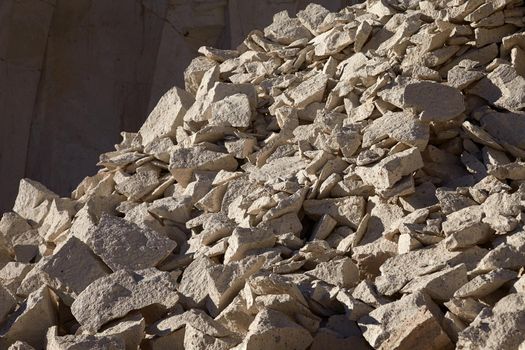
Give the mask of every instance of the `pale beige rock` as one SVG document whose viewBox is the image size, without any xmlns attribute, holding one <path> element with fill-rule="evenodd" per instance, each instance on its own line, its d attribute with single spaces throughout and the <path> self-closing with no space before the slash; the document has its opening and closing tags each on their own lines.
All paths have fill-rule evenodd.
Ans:
<svg viewBox="0 0 525 350">
<path fill-rule="evenodd" d="M 459 266 L 444 269 L 430 274 L 416 277 L 401 289 L 401 293 L 414 293 L 418 291 L 423 291 L 429 295 L 434 301 L 444 301 L 448 300 L 453 296 L 457 296 L 455 293 L 463 287 L 468 282 L 467 273 L 467 267 L 463 264 L 457 265 Z"/>
<path fill-rule="evenodd" d="M 34 292 L 30 294 L 20 312 L 13 314 L 3 327 L 3 331 L 0 340 L 0 345 L 5 348 L 17 341 L 23 341 L 38 349 L 44 348 L 46 339 L 46 333 L 49 327 L 54 326 L 58 321 L 55 298 L 52 291 L 48 287 L 44 285 Z"/>
<path fill-rule="evenodd" d="M 70 335 L 58 336 L 58 331 L 56 326 L 49 328 L 47 335 L 47 349 L 58 350 L 68 350 L 73 349 L 86 350 L 90 349 L 103 350 L 116 350 L 125 348 L 125 344 L 123 340 L 116 337 L 95 335 Z"/>
<path fill-rule="evenodd" d="M 423 121 L 446 121 L 454 118 L 460 115 L 465 109 L 464 99 L 460 91 L 452 87 L 437 83 L 429 82 L 420 82 L 407 85 L 404 91 L 403 98 L 405 104 L 414 107 L 418 112 L 422 112 L 420 119 Z"/>
<path fill-rule="evenodd" d="M 413 251 L 390 258 L 380 268 L 381 274 L 375 281 L 378 290 L 381 294 L 389 296 L 394 294 L 400 290 L 410 281 L 415 277 L 430 271 L 437 266 L 439 267 L 447 264 L 454 266 L 464 263 L 470 272 L 488 251 L 478 247 L 474 247 L 461 251 L 452 252 L 446 249 L 443 243 L 426 248 Z"/>
<path fill-rule="evenodd" d="M 242 344 L 242 348 L 260 350 L 269 348 L 282 350 L 291 349 L 303 350 L 307 349 L 313 339 L 308 331 L 293 321 L 287 316 L 281 312 L 269 309 L 266 309 L 259 312 L 254 320 L 251 324 L 247 335 Z"/>
<path fill-rule="evenodd" d="M 310 39 L 312 35 L 307 28 L 304 27 L 299 19 L 295 18 L 290 18 L 286 10 L 274 15 L 272 24 L 264 29 L 264 34 L 269 39 L 285 45 L 290 44 L 295 41 L 303 38 Z"/>
<path fill-rule="evenodd" d="M 201 331 L 197 328 L 191 325 L 187 325 L 185 328 L 184 341 L 184 349 L 195 350 L 205 350 L 209 349 L 214 350 L 226 350 L 231 348 L 238 343 L 229 338 L 217 338 L 209 335 Z"/>
<path fill-rule="evenodd" d="M 22 179 L 19 186 L 19 190 L 13 209 L 17 213 L 24 218 L 33 221 L 37 223 L 41 223 L 47 213 L 49 204 L 45 205 L 46 201 L 49 203 L 54 199 L 59 197 L 56 194 L 49 190 L 43 185 L 35 181 L 28 179 Z"/>
<path fill-rule="evenodd" d="M 525 78 L 519 75 L 511 64 L 501 64 L 491 72 L 484 78 L 470 88 L 468 92 L 477 95 L 481 97 L 491 104 L 512 111 L 519 111 L 524 107 L 525 96 L 522 91 L 523 87 L 525 84 Z"/>
<path fill-rule="evenodd" d="M 231 126 L 237 128 L 246 128 L 251 125 L 252 117 L 252 108 L 250 105 L 249 97 L 244 94 L 234 94 L 212 104 L 211 111 L 211 118 L 209 121 L 210 125 Z"/>
<path fill-rule="evenodd" d="M 453 298 L 443 304 L 455 315 L 468 324 L 472 322 L 476 317 L 487 305 L 475 299 L 471 298 Z"/>
<path fill-rule="evenodd" d="M 221 170 L 234 171 L 237 169 L 238 163 L 232 155 L 208 150 L 196 147 L 194 148 L 179 148 L 174 150 L 171 155 L 169 169 L 174 178 L 184 186 L 189 183 L 194 171 L 217 171 Z"/>
<path fill-rule="evenodd" d="M 149 212 L 159 217 L 168 219 L 179 223 L 183 223 L 187 222 L 190 218 L 192 206 L 191 197 L 181 196 L 175 197 L 167 197 L 155 200 L 151 204 L 147 209 Z"/>
<path fill-rule="evenodd" d="M 293 101 L 293 106 L 298 109 L 302 109 L 309 105 L 309 104 L 322 101 L 325 90 L 328 80 L 328 76 L 322 73 L 320 73 L 311 77 L 292 89 L 286 92 L 291 100 Z"/>
<path fill-rule="evenodd" d="M 114 272 L 123 268 L 134 269 L 141 269 L 154 266 L 156 265 L 170 254 L 176 246 L 175 242 L 150 229 L 140 227 L 124 219 L 107 215 L 103 215 L 97 226 L 88 233 L 87 243 L 96 255 L 100 257 Z"/>
<path fill-rule="evenodd" d="M 482 222 L 483 216 L 483 210 L 481 206 L 470 206 L 448 215 L 446 220 L 443 224 L 443 231 L 447 237 L 445 241 L 448 249 L 454 250 L 455 249 L 462 248 L 485 242 L 489 239 L 492 233 L 488 224 Z"/>
<path fill-rule="evenodd" d="M 31 264 L 27 264 L 18 262 L 8 262 L 0 271 L 0 285 L 9 290 L 12 294 L 16 294 L 16 290 L 20 285 L 22 281 L 27 274 L 33 267 Z"/>
<path fill-rule="evenodd" d="M 342 26 L 336 26 L 330 30 L 312 39 L 311 43 L 314 45 L 315 55 L 320 57 L 332 55 L 336 54 L 344 49 L 354 42 L 356 37 L 356 29 L 346 29 Z"/>
<path fill-rule="evenodd" d="M 102 336 L 108 336 L 123 340 L 125 345 L 125 350 L 134 350 L 138 348 L 145 336 L 145 319 L 139 312 L 127 314 L 127 316 L 119 320 L 113 325 L 111 325 L 103 331 L 99 333 Z"/>
<path fill-rule="evenodd" d="M 89 332 L 95 332 L 103 325 L 109 321 L 123 317 L 131 311 L 141 309 L 153 305 L 159 305 L 167 309 L 174 307 L 180 298 L 175 290 L 175 283 L 167 272 L 162 272 L 153 268 L 133 272 L 124 270 L 120 270 L 110 275 L 101 278 L 90 284 L 75 300 L 71 307 L 71 312 L 83 329 Z"/>
<path fill-rule="evenodd" d="M 360 318 L 358 323 L 361 328 L 363 335 L 370 345 L 377 349 L 408 349 L 416 347 L 423 349 L 429 349 L 444 348 L 451 345 L 450 340 L 441 327 L 441 323 L 443 315 L 437 306 L 424 292 L 417 292 L 413 294 L 405 296 L 398 301 L 381 306 L 373 311 L 367 316 Z"/>
<path fill-rule="evenodd" d="M 8 350 L 34 350 L 36 349 L 25 342 L 19 341 L 17 341 L 11 345 Z"/>
<path fill-rule="evenodd" d="M 69 237 L 61 246 L 57 247 L 53 255 L 39 268 L 44 272 L 52 279 L 57 281 L 65 288 L 64 292 L 71 293 L 73 298 L 80 294 L 90 283 L 112 272 L 100 259 L 98 259 L 88 246 L 75 237 Z"/>
<path fill-rule="evenodd" d="M 320 5 L 315 3 L 310 3 L 305 9 L 298 12 L 297 17 L 301 22 L 312 34 L 317 35 L 322 32 L 322 25 L 326 18 L 331 13 L 327 9 Z"/>
<path fill-rule="evenodd" d="M 195 259 L 185 269 L 177 289 L 184 297 L 189 299 L 191 303 L 190 305 L 203 306 L 209 294 L 208 269 L 216 265 L 210 258 L 202 256 Z"/>
<path fill-rule="evenodd" d="M 224 261 L 226 264 L 233 261 L 239 260 L 245 257 L 250 250 L 273 247 L 276 241 L 275 235 L 271 232 L 265 230 L 246 228 L 237 227 L 233 231 L 228 240 L 228 247 L 224 255 Z"/>
<path fill-rule="evenodd" d="M 305 200 L 303 203 L 303 208 L 306 214 L 315 219 L 320 219 L 323 215 L 328 214 L 340 224 L 349 226 L 356 229 L 365 211 L 365 201 L 363 197 L 354 196 L 345 197 L 336 199 L 310 200 Z"/>
<path fill-rule="evenodd" d="M 333 219 L 330 215 L 326 214 L 321 217 L 321 218 L 316 224 L 311 235 L 310 239 L 312 240 L 319 239 L 323 240 L 327 238 L 331 233 L 337 224 L 337 221 Z"/>
<path fill-rule="evenodd" d="M 7 289 L 2 285 L 0 285 L 0 323 L 3 323 L 6 319 L 9 313 L 14 310 L 17 305 L 17 301 L 14 295 Z"/>
<path fill-rule="evenodd" d="M 163 95 L 138 132 L 142 138 L 142 144 L 145 145 L 150 143 L 156 138 L 161 138 L 167 136 L 174 137 L 175 135 L 176 128 L 183 125 L 183 119 L 184 115 L 194 102 L 194 98 L 187 92 L 176 87 L 173 87 Z"/>
<path fill-rule="evenodd" d="M 476 298 L 482 298 L 495 291 L 504 284 L 516 278 L 517 278 L 517 273 L 511 270 L 497 269 L 486 274 L 477 276 L 465 284 L 454 293 L 454 297 L 459 298 L 471 297 Z"/>
<path fill-rule="evenodd" d="M 342 259 L 334 260 L 319 263 L 314 269 L 306 272 L 306 274 L 321 280 L 327 283 L 339 286 L 345 288 L 353 288 L 359 281 L 359 270 L 353 261 L 349 258 L 344 258 Z"/>
<path fill-rule="evenodd" d="M 517 348 L 525 339 L 524 325 L 522 321 L 524 313 L 524 294 L 511 294 L 500 299 L 492 309 L 485 308 L 468 327 L 459 334 L 458 343 L 458 349 L 470 349 L 481 348 L 490 350 L 494 349 L 508 349 Z"/>
<path fill-rule="evenodd" d="M 17 237 L 32 229 L 32 227 L 27 220 L 23 218 L 15 212 L 7 212 L 2 215 L 0 222 L 0 232 L 2 236 L 5 241 L 9 246 L 13 246 L 17 242 Z"/>
<path fill-rule="evenodd" d="M 420 153 L 417 148 L 409 148 L 408 150 L 393 154 L 383 159 L 378 163 L 370 167 L 356 167 L 356 173 L 362 179 L 364 183 L 375 187 L 379 189 L 386 189 L 391 187 L 403 177 L 411 174 L 417 170 L 423 167 L 423 161 Z"/>
<path fill-rule="evenodd" d="M 417 117 L 409 113 L 399 112 L 389 112 L 377 119 L 368 127 L 364 129 L 362 147 L 369 147 L 389 137 L 410 146 L 415 147 L 422 151 L 426 148 L 429 138 L 429 129 L 427 124 L 417 119 Z"/>
<path fill-rule="evenodd" d="M 226 265 L 219 264 L 208 268 L 208 291 L 210 299 L 207 303 L 208 310 L 212 316 L 218 315 L 234 298 L 238 292 L 242 289 L 247 278 L 260 270 L 266 259 L 264 256 L 251 256 Z"/>
</svg>

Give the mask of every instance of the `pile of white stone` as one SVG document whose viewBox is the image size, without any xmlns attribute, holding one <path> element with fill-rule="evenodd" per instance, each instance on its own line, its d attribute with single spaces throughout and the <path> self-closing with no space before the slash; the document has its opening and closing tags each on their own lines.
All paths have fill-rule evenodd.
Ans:
<svg viewBox="0 0 525 350">
<path fill-rule="evenodd" d="M 0 222 L 0 348 L 5 349 L 265 349 L 523 349 L 525 345 L 525 161 L 525 55 L 524 8 L 522 0 L 371 0 L 333 13 L 313 3 L 294 18 L 280 12 L 264 31 L 253 31 L 237 50 L 220 50 L 204 47 L 185 72 L 186 90 L 174 88 L 164 95 L 138 133 L 125 133 L 115 151 L 100 156 L 101 172 L 84 180 L 69 198 L 61 198 L 33 180 L 22 180 L 13 212 L 5 213 Z"/>
</svg>

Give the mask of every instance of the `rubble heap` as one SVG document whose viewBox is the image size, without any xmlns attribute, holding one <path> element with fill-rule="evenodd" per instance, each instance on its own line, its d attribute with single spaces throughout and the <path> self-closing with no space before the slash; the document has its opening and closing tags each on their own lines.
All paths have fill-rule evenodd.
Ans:
<svg viewBox="0 0 525 350">
<path fill-rule="evenodd" d="M 253 31 L 235 51 L 201 47 L 201 57 L 195 58 L 185 73 L 186 90 L 174 87 L 163 96 L 138 133 L 125 133 L 115 151 L 100 156 L 101 172 L 84 180 L 69 198 L 61 198 L 37 182 L 22 179 L 13 212 L 5 213 L 0 221 L 0 347 L 14 349 L 210 349 L 516 349 L 525 342 L 525 216 L 525 113 L 525 8 L 522 0 L 372 0 L 332 13 L 313 3 L 292 19 L 284 12 L 276 14 L 273 23 L 262 31 Z"/>
</svg>

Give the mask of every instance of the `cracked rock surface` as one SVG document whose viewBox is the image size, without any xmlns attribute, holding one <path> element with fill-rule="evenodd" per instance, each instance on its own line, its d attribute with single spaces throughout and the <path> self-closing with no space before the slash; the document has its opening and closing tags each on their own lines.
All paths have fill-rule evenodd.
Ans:
<svg viewBox="0 0 525 350">
<path fill-rule="evenodd" d="M 525 122 L 524 105 L 525 67 L 525 7 L 522 0 L 459 0 L 425 1 L 369 0 L 334 13 L 312 3 L 293 18 L 286 12 L 276 13 L 272 25 L 252 32 L 235 51 L 204 47 L 185 73 L 185 90 L 175 87 L 164 94 L 138 133 L 124 132 L 114 151 L 100 155 L 100 172 L 83 180 L 68 198 L 61 198 L 41 184 L 28 179 L 21 180 L 15 208 L 0 219 L 0 349 L 249 349 L 525 349 Z"/>
</svg>

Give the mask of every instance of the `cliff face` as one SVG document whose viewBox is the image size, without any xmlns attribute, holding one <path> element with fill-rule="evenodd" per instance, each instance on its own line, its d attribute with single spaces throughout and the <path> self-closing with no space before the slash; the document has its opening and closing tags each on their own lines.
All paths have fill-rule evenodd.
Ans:
<svg viewBox="0 0 525 350">
<path fill-rule="evenodd" d="M 297 0 L 143 0 L 1 0 L 0 5 L 0 212 L 11 208 L 21 177 L 29 177 L 45 183 L 53 190 L 63 195 L 69 192 L 83 177 L 96 171 L 95 164 L 99 154 L 112 148 L 119 138 L 119 130 L 136 131 L 161 95 L 174 85 L 183 86 L 183 70 L 196 55 L 196 50 L 203 45 L 225 48 L 234 47 L 254 28 L 262 28 L 271 22 L 272 14 L 285 9 L 292 14 L 305 7 L 308 1 Z M 316 1 L 333 10 L 356 1 L 325 1 Z"/>
</svg>

